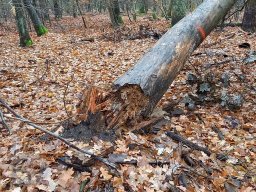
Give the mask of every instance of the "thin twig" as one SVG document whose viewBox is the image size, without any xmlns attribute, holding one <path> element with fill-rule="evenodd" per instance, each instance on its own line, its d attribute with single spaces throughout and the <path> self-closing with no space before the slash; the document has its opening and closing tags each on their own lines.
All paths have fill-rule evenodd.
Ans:
<svg viewBox="0 0 256 192">
<path fill-rule="evenodd" d="M 107 159 L 97 156 L 94 154 L 88 151 L 81 149 L 68 141 L 64 138 L 41 127 L 33 123 L 27 119 L 21 116 L 14 111 L 4 100 L 0 98 L 0 102 L 3 107 L 4 107 L 10 112 L 19 120 L 25 123 L 26 123 L 31 126 L 55 138 L 60 140 L 70 147 L 84 154 L 88 155 L 97 160 L 103 163 L 116 170 L 117 168 L 115 164 L 108 161 Z"/>
<path fill-rule="evenodd" d="M 70 120 L 72 118 L 68 118 L 64 119 L 58 122 L 40 122 L 30 121 L 35 124 L 46 125 L 56 125 L 61 124 L 66 121 Z M 15 117 L 4 115 L 6 118 L 15 119 L 17 120 L 17 118 Z"/>
<path fill-rule="evenodd" d="M 4 118 L 4 116 L 1 110 L 0 112 L 0 116 L 2 123 L 3 127 L 8 130 L 9 134 L 11 134 L 11 130 L 7 123 L 6 122 Z"/>
</svg>

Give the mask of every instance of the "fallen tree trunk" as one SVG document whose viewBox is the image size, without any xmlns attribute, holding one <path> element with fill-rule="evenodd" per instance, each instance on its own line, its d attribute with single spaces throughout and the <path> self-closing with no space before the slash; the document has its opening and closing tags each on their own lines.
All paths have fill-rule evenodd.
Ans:
<svg viewBox="0 0 256 192">
<path fill-rule="evenodd" d="M 85 90 L 77 109 L 76 123 L 83 121 L 93 125 L 92 128 L 96 131 L 108 129 L 118 129 L 135 127 L 136 128 L 142 125 L 147 125 L 150 121 L 143 122 L 143 118 L 149 116 L 172 82 L 178 74 L 186 61 L 191 54 L 200 44 L 206 37 L 218 24 L 235 2 L 235 0 L 205 0 L 192 14 L 184 18 L 167 32 L 156 44 L 153 48 L 140 59 L 136 65 L 114 82 L 112 90 L 107 95 L 103 92 L 93 87 Z M 104 122 L 98 127 L 94 122 Z"/>
<path fill-rule="evenodd" d="M 184 65 L 186 61 L 191 54 L 214 28 L 218 25 L 220 20 L 224 17 L 235 2 L 235 0 L 205 0 L 193 13 L 187 16 L 169 30 L 156 44 L 153 48 L 152 48 L 140 59 L 136 65 L 114 82 L 114 88 L 123 102 L 130 108 L 125 111 L 135 111 L 136 115 L 141 114 L 144 116 L 148 116 L 153 110 L 159 101 L 167 90 Z"/>
</svg>

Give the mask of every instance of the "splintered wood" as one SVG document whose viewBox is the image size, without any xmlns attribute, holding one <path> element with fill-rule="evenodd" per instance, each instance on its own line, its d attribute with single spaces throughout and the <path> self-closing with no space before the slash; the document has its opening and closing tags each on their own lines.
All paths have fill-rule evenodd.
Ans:
<svg viewBox="0 0 256 192">
<path fill-rule="evenodd" d="M 84 93 L 83 94 L 81 99 L 77 106 L 77 111 L 76 122 L 86 121 L 90 113 L 94 114 L 97 110 L 103 108 L 102 103 L 100 104 L 101 101 L 103 97 L 103 92 L 98 89 L 95 87 L 92 86 L 82 92 Z"/>
<path fill-rule="evenodd" d="M 97 112 L 101 112 L 104 116 L 107 129 L 118 128 L 122 127 L 128 128 L 138 123 L 142 120 L 142 115 L 144 108 L 148 103 L 149 99 L 145 96 L 139 87 L 135 85 L 129 85 L 121 88 L 113 92 L 107 93 L 95 87 L 91 87 L 85 90 L 81 99 L 77 107 L 77 112 L 76 123 L 83 121 L 87 121 L 90 116 L 97 113 Z"/>
</svg>

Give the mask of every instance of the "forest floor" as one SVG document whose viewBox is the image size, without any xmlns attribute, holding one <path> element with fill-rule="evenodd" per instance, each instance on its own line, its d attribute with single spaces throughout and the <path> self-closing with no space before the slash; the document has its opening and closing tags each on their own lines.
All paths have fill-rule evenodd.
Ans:
<svg viewBox="0 0 256 192">
<path fill-rule="evenodd" d="M 96 136 L 92 137 L 90 142 L 70 140 L 75 145 L 118 164 L 118 174 L 104 164 L 97 161 L 89 161 L 90 158 L 69 148 L 59 140 L 49 137 L 45 137 L 43 133 L 14 118 L 4 108 L 0 108 L 12 131 L 10 135 L 0 124 L 0 191 L 140 191 L 256 191 L 256 184 L 256 60 L 256 34 L 249 34 L 236 27 L 227 27 L 221 30 L 217 28 L 192 55 L 184 68 L 172 84 L 160 103 L 159 108 L 164 107 L 165 112 L 159 109 L 156 113 L 162 115 L 165 121 L 154 126 L 147 131 L 134 131 L 126 130 L 113 141 L 102 141 Z M 152 21 L 147 16 L 134 23 L 126 21 L 124 27 L 113 30 L 106 16 L 92 14 L 88 19 L 88 29 L 84 30 L 80 18 L 75 19 L 67 17 L 52 24 L 46 36 L 38 37 L 31 32 L 34 45 L 28 48 L 18 47 L 18 36 L 13 22 L 0 25 L 0 98 L 4 99 L 16 112 L 34 123 L 57 133 L 64 129 L 66 120 L 76 115 L 76 106 L 84 89 L 92 86 L 109 90 L 113 81 L 135 64 L 138 59 L 154 45 L 159 35 L 163 34 L 170 27 L 168 21 L 162 20 Z M 201 146 L 207 147 L 212 153 L 209 157 L 202 151 L 194 150 L 173 140 L 165 134 L 168 130 L 180 134 L 183 138 Z M 216 155 L 222 153 L 229 158 L 221 162 Z"/>
</svg>

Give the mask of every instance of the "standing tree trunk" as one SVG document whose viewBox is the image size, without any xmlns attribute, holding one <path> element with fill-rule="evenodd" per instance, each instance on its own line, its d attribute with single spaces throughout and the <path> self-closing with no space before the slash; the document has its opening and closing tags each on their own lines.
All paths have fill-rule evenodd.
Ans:
<svg viewBox="0 0 256 192">
<path fill-rule="evenodd" d="M 121 25 L 122 23 L 123 25 L 123 21 L 122 18 L 120 14 L 120 10 L 118 0 L 108 0 L 108 8 L 110 16 L 111 22 L 113 26 L 113 27 L 117 27 Z"/>
<path fill-rule="evenodd" d="M 39 0 L 39 5 L 41 12 L 40 16 L 43 21 L 48 20 L 50 21 L 49 10 L 48 4 L 47 0 Z"/>
<path fill-rule="evenodd" d="M 72 0 L 71 4 L 72 2 L 72 9 L 73 17 L 76 18 L 77 16 L 77 4 L 75 0 Z"/>
<path fill-rule="evenodd" d="M 184 65 L 186 61 L 191 54 L 214 28 L 218 25 L 220 20 L 224 17 L 235 2 L 235 0 L 205 0 L 192 14 L 186 17 L 174 26 L 157 42 L 153 48 L 140 59 L 136 65 L 114 82 L 114 89 L 118 92 L 116 92 L 126 105 L 126 114 L 133 114 L 133 116 L 141 115 L 148 116 L 167 90 Z M 129 108 L 133 110 L 137 109 L 133 112 L 129 111 Z"/>
<path fill-rule="evenodd" d="M 256 32 L 256 0 L 248 0 L 246 5 L 243 19 L 242 24 L 242 29 L 246 31 L 252 32 Z"/>
<path fill-rule="evenodd" d="M 31 46 L 33 44 L 32 39 L 31 39 L 28 31 L 27 26 L 26 20 L 22 4 L 22 0 L 14 0 L 12 1 L 15 7 L 15 11 L 16 17 L 15 15 L 18 30 L 20 39 L 20 46 L 24 47 L 27 46 Z"/>
<path fill-rule="evenodd" d="M 55 19 L 61 19 L 62 17 L 62 10 L 60 5 L 60 1 L 58 0 L 53 0 L 54 8 L 54 13 Z"/>
<path fill-rule="evenodd" d="M 79 0 L 76 0 L 76 4 L 80 15 L 81 15 L 83 23 L 85 30 L 87 27 L 86 22 L 82 12 L 81 8 L 79 4 Z"/>
<path fill-rule="evenodd" d="M 41 36 L 47 33 L 48 31 L 46 27 L 45 27 L 40 19 L 38 14 L 37 13 L 35 8 L 32 4 L 31 0 L 23 0 L 25 6 L 27 10 L 34 27 L 35 30 L 38 36 Z"/>
<path fill-rule="evenodd" d="M 186 0 L 172 0 L 171 3 L 171 19 L 172 17 L 171 23 L 173 27 L 176 23 L 177 23 L 184 17 L 186 16 Z"/>
</svg>

